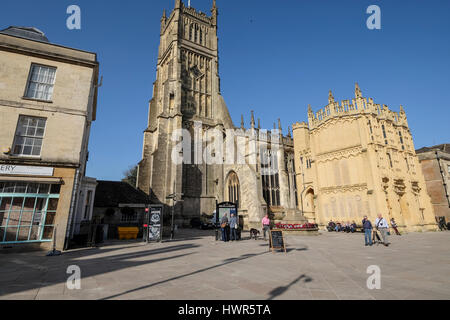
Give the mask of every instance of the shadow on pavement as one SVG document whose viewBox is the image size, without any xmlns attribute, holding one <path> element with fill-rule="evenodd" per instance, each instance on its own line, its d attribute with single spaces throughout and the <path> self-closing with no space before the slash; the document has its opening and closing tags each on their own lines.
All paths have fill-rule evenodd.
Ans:
<svg viewBox="0 0 450 320">
<path fill-rule="evenodd" d="M 313 280 L 310 277 L 303 274 L 294 280 L 286 286 L 281 286 L 274 289 L 269 293 L 270 295 L 268 299 L 269 300 L 273 300 L 273 299 L 289 290 L 290 287 L 299 281 L 303 279 L 304 284 L 305 283 L 310 282 Z"/>
<path fill-rule="evenodd" d="M 255 254 L 249 254 L 241 255 L 240 257 L 227 259 L 222 263 L 218 264 L 208 267 L 197 270 L 192 272 L 177 276 L 171 278 L 156 282 L 146 285 L 130 290 L 125 291 L 121 293 L 109 296 L 102 299 L 103 300 L 113 299 L 123 295 L 146 289 L 165 283 L 176 280 L 196 274 L 204 272 L 213 269 L 226 265 L 239 261 L 241 261 L 249 258 L 266 254 L 268 252 L 263 252 Z"/>
<path fill-rule="evenodd" d="M 2 272 L 0 276 L 0 296 L 7 294 L 12 294 L 53 285 L 66 282 L 69 275 L 67 273 L 67 267 L 73 265 L 79 266 L 82 272 L 82 277 L 86 278 L 119 270 L 179 258 L 197 253 L 194 249 L 200 247 L 200 245 L 192 244 L 184 244 L 146 250 L 144 245 L 139 246 L 144 249 L 137 252 L 123 253 L 112 255 L 107 255 L 113 252 L 119 250 L 137 247 L 138 246 L 122 246 L 118 248 L 96 248 L 71 252 L 65 252 L 62 256 L 53 257 L 37 256 L 27 257 L 27 261 L 21 260 L 24 255 L 18 255 L 12 254 L 3 259 L 2 264 Z M 148 257 L 151 258 L 155 255 L 168 253 L 172 255 L 147 260 L 142 258 Z M 94 255 L 101 255 L 95 258 Z"/>
</svg>

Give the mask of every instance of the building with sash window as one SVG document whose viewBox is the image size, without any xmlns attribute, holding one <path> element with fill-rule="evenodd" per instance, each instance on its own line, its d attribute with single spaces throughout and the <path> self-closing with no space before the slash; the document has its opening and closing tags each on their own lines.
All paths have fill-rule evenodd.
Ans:
<svg viewBox="0 0 450 320">
<path fill-rule="evenodd" d="M 50 249 L 55 238 L 56 249 L 62 250 L 77 229 L 76 222 L 91 219 L 96 183 L 95 179 L 85 177 L 86 164 L 88 157 L 88 146 L 91 124 L 96 119 L 97 91 L 99 64 L 95 53 L 69 48 L 51 43 L 41 31 L 35 28 L 21 27 L 10 27 L 0 32 L 0 215 L 0 248 L 31 247 Z"/>
</svg>

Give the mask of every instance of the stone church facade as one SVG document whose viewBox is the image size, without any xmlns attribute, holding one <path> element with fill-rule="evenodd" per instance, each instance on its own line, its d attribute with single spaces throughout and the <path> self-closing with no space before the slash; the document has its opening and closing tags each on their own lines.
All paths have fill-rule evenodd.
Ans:
<svg viewBox="0 0 450 320">
<path fill-rule="evenodd" d="M 280 122 L 274 130 L 263 130 L 257 125 L 252 111 L 250 126 L 245 128 L 243 117 L 240 128 L 234 125 L 220 90 L 219 63 L 217 28 L 218 11 L 215 0 L 209 16 L 191 7 L 186 7 L 181 0 L 176 0 L 174 11 L 167 17 L 165 11 L 161 19 L 160 42 L 157 66 L 157 74 L 149 107 L 148 126 L 144 132 L 143 153 L 138 168 L 137 187 L 150 195 L 153 202 L 163 204 L 170 210 L 173 201 L 166 198 L 172 194 L 183 200 L 175 205 L 175 220 L 178 225 L 187 225 L 191 218 L 212 214 L 217 202 L 230 201 L 238 203 L 245 228 L 260 227 L 260 222 L 265 213 L 272 213 L 279 219 L 290 217 L 302 218 L 297 208 L 297 196 L 294 159 L 294 144 L 290 134 L 282 136 Z M 178 149 L 177 131 L 189 132 L 180 137 L 183 143 L 191 142 L 189 148 Z M 207 162 L 202 159 L 203 150 L 220 161 Z M 178 156 L 185 160 L 181 164 L 173 159 Z M 210 132 L 221 132 L 219 138 Z M 216 143 L 223 138 L 223 144 Z M 196 142 L 201 136 L 201 143 Z"/>
<path fill-rule="evenodd" d="M 386 218 L 394 218 L 401 229 L 409 231 L 437 230 L 433 210 L 420 164 L 415 152 L 413 140 L 404 110 L 401 105 L 399 113 L 392 111 L 385 105 L 376 104 L 372 98 L 366 99 L 356 83 L 354 99 L 336 102 L 330 90 L 327 106 L 315 113 L 308 106 L 308 123 L 297 123 L 293 125 L 293 131 L 295 150 L 296 168 L 300 205 L 309 221 L 324 225 L 330 220 L 344 222 L 355 220 L 358 225 L 366 214 L 373 223 L 379 212 Z"/>
</svg>

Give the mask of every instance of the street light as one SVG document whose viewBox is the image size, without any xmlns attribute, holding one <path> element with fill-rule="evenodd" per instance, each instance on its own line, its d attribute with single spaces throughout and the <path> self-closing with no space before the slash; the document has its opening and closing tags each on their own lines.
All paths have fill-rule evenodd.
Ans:
<svg viewBox="0 0 450 320">
<path fill-rule="evenodd" d="M 174 193 L 166 197 L 166 199 L 172 199 L 173 203 L 171 213 L 171 238 L 169 239 L 173 240 L 174 238 L 174 209 L 176 205 L 177 201 L 183 202 L 182 201 L 184 200 L 177 200 L 177 195 L 178 194 Z M 181 199 L 184 195 L 182 192 L 180 195 L 180 197 Z"/>
</svg>

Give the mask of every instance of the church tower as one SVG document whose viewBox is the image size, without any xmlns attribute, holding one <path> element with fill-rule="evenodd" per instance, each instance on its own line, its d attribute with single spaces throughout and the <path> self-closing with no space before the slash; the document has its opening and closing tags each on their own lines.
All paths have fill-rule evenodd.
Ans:
<svg viewBox="0 0 450 320">
<path fill-rule="evenodd" d="M 148 126 L 144 132 L 143 155 L 138 167 L 137 187 L 150 195 L 153 202 L 172 206 L 172 201 L 165 198 L 173 193 L 180 199 L 182 193 L 184 201 L 177 204 L 175 210 L 177 223 L 187 223 L 192 217 L 199 216 L 203 213 L 211 214 L 215 207 L 216 200 L 221 200 L 223 175 L 223 165 L 207 165 L 201 162 L 178 164 L 171 159 L 179 153 L 186 159 L 186 152 L 176 151 L 175 146 L 180 143 L 172 140 L 173 133 L 180 129 L 187 129 L 191 134 L 191 139 L 211 128 L 222 130 L 234 127 L 220 91 L 217 26 L 218 10 L 214 0 L 210 16 L 191 7 L 186 7 L 181 0 L 175 0 L 175 6 L 169 17 L 164 10 L 161 20 L 160 39 L 157 67 L 157 75 L 153 87 L 153 95 L 149 107 Z M 193 155 L 191 161 L 195 160 Z"/>
</svg>

